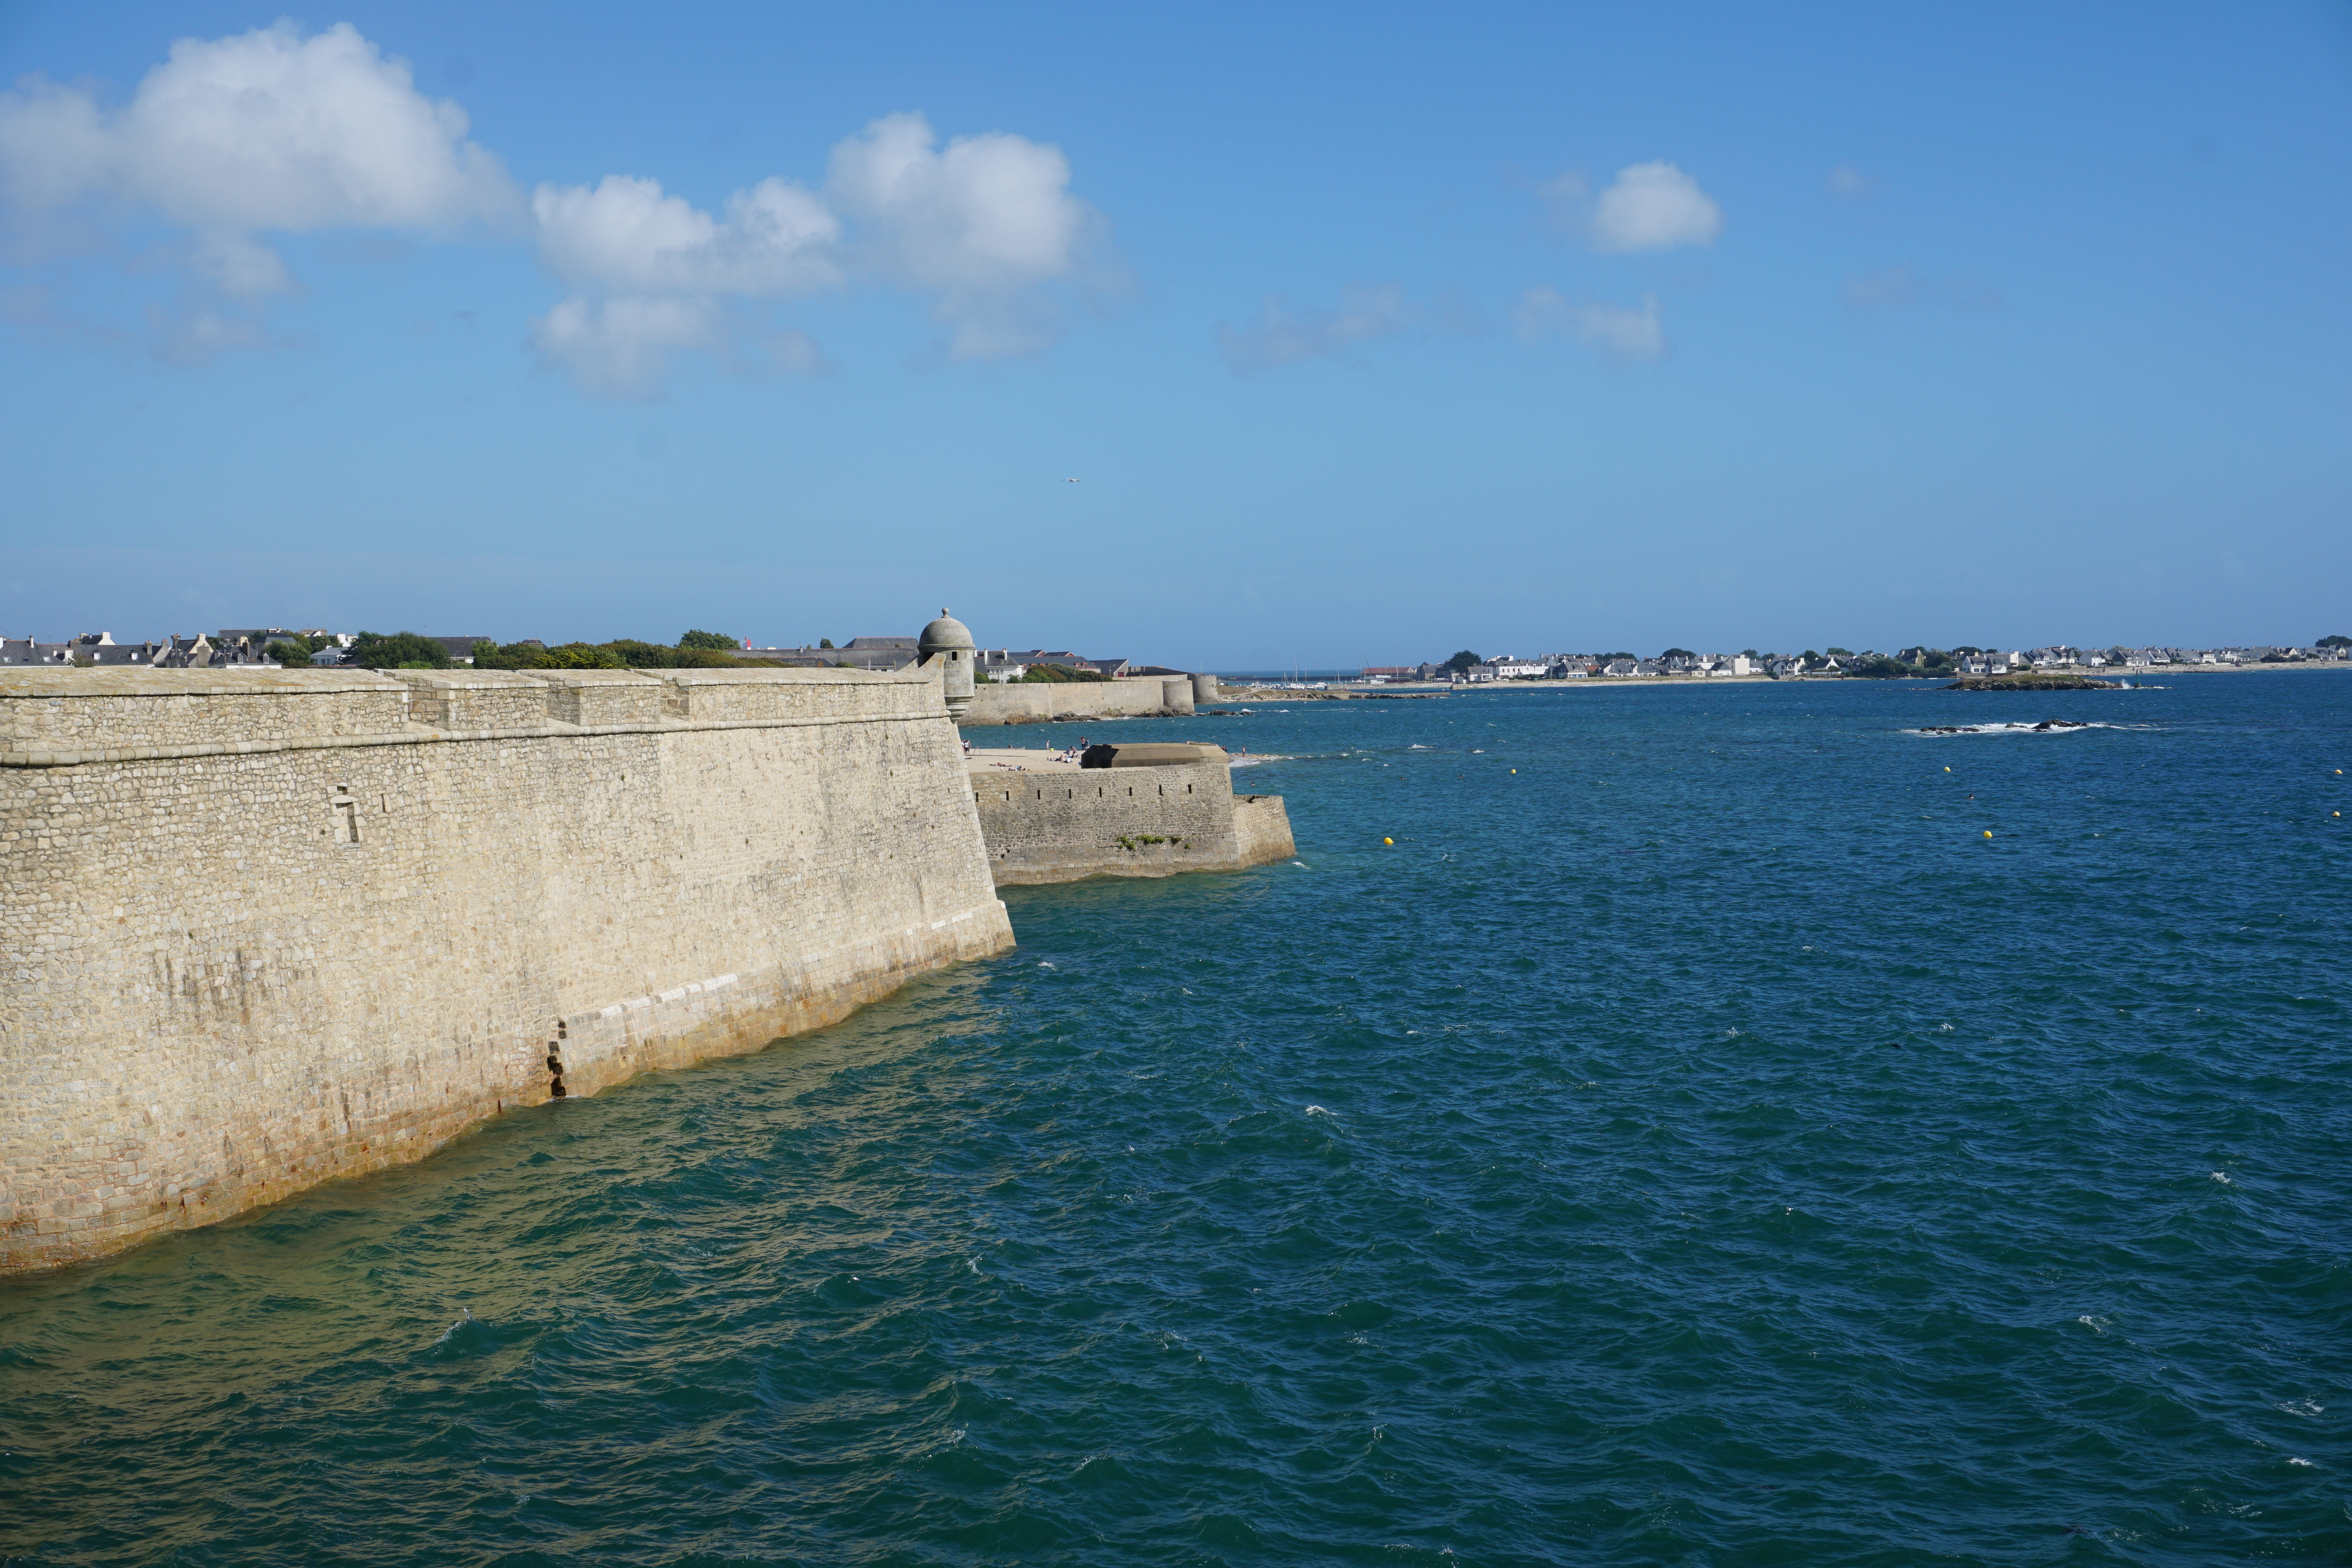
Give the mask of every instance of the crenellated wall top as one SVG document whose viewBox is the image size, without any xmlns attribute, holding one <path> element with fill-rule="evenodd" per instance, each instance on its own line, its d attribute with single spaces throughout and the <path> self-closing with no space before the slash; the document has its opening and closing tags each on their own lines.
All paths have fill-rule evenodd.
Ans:
<svg viewBox="0 0 2352 1568">
<path fill-rule="evenodd" d="M 936 672 L 916 669 L 890 672 L 789 667 L 763 669 L 448 671 L 207 671 L 15 669 L 0 672 L 0 767 L 55 767 L 99 761 L 554 735 L 941 719 L 946 716 Z"/>
</svg>

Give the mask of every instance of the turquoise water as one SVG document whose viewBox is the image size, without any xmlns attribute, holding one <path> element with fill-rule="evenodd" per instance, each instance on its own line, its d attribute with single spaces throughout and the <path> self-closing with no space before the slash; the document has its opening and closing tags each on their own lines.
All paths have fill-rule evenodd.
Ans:
<svg viewBox="0 0 2352 1568">
<path fill-rule="evenodd" d="M 1234 875 L 1009 890 L 1019 949 L 927 980 L 819 1036 L 504 1121 L 430 1160 L 62 1275 L 0 1285 L 0 1552 L 38 1563 L 2208 1563 L 2352 1562 L 2352 1094 L 2344 936 L 2352 865 L 2352 675 L 2178 676 L 2170 690 L 1958 695 L 1912 683 L 1481 695 L 1116 727 L 1295 756 L 1239 777 L 1288 799 L 1300 861 Z M 1928 737 L 1908 727 L 2048 716 L 2114 727 Z M 1076 738 L 1074 727 L 980 734 L 1011 744 Z"/>
</svg>

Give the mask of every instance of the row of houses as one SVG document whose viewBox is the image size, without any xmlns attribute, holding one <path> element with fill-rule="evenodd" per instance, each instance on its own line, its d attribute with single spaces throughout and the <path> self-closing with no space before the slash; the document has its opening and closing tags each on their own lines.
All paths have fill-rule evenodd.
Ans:
<svg viewBox="0 0 2352 1568">
<path fill-rule="evenodd" d="M 161 642 L 116 643 L 107 632 L 83 633 L 61 643 L 0 637 L 0 665 L 29 665 L 181 669 L 277 669 L 283 666 L 268 652 L 272 644 L 302 637 L 315 649 L 310 661 L 315 666 L 338 664 L 358 636 L 320 628 L 263 627 L 223 630 L 215 633 L 172 634 Z M 470 664 L 475 643 L 488 640 L 478 636 L 433 636 L 426 639 L 442 646 L 456 664 Z"/>
<path fill-rule="evenodd" d="M 1499 654 L 1457 671 L 1451 664 L 1423 664 L 1413 666 L 1366 667 L 1362 678 L 1377 683 L 1442 681 L 1471 685 L 1509 680 L 1604 677 L 1747 675 L 1765 673 L 1762 660 L 1747 655 L 1676 654 L 1651 660 L 1589 654 L 1556 653 L 1527 657 Z"/>
<path fill-rule="evenodd" d="M 2021 659 L 2038 668 L 2148 668 L 2173 665 L 2241 665 L 2257 664 L 2346 662 L 2352 649 L 2338 643 L 2306 646 L 2254 646 L 2200 649 L 2161 647 L 2078 649 L 2066 645 L 2050 645 L 2010 657 Z"/>
<path fill-rule="evenodd" d="M 297 635 L 331 643 L 331 652 L 317 656 L 316 663 L 331 663 L 354 639 L 320 631 L 295 632 L 281 628 L 224 631 L 216 634 L 171 635 L 162 642 L 116 643 L 107 632 L 83 633 L 61 643 L 0 637 L 0 665 L 30 665 L 140 668 L 279 668 L 267 653 L 269 643 Z"/>
<path fill-rule="evenodd" d="M 1916 645 L 1886 656 L 1871 650 L 1820 655 L 1668 653 L 1655 658 L 1558 653 L 1527 657 L 1501 654 L 1461 669 L 1444 664 L 1365 667 L 1361 677 L 1373 683 L 1434 682 L 1472 685 L 1511 680 L 1602 678 L 1842 675 L 1859 668 L 1883 671 L 1885 659 L 1925 670 L 1972 674 L 2004 674 L 2019 669 L 2143 669 L 2167 665 L 2238 665 L 2258 664 L 2345 662 L 2352 657 L 2352 646 L 2335 642 L 2302 647 L 2243 647 L 2213 649 L 2142 648 L 2079 649 L 2064 644 L 2030 650 L 1971 650 L 1957 654 Z"/>
</svg>

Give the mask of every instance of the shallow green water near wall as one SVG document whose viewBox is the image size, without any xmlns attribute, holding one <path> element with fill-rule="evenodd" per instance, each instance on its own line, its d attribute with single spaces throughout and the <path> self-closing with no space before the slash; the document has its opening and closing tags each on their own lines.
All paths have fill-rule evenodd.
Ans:
<svg viewBox="0 0 2352 1568">
<path fill-rule="evenodd" d="M 1967 696 L 1908 684 L 1506 694 L 1115 727 L 1119 738 L 1199 737 L 1297 757 L 1240 777 L 1288 798 L 1300 862 L 1234 875 L 1010 890 L 1018 951 L 929 979 L 820 1036 L 505 1121 L 432 1159 L 61 1276 L 0 1285 L 0 1553 L 43 1563 L 1776 1563 L 2347 1562 L 2352 1542 L 2352 1083 L 2344 935 L 2352 903 L 2352 674 L 2178 676 L 2167 691 Z M 2115 727 L 1925 737 L 1916 726 L 2047 716 Z M 1027 745 L 1076 738 L 1075 725 L 985 737 Z"/>
</svg>

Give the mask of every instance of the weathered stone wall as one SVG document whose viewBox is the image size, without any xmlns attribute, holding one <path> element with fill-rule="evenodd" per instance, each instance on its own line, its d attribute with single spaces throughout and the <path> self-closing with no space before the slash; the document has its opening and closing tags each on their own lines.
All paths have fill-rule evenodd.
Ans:
<svg viewBox="0 0 2352 1568">
<path fill-rule="evenodd" d="M 1237 852 L 1241 864 L 1251 865 L 1294 858 L 1297 852 L 1282 797 L 1236 794 L 1234 803 Z"/>
<path fill-rule="evenodd" d="M 1232 870 L 1288 856 L 1290 839 L 1280 797 L 1250 797 L 1255 807 L 1245 834 L 1239 825 L 1227 767 L 1212 763 L 1173 767 L 1096 768 L 1072 773 L 973 777 L 972 784 L 992 875 L 998 885 L 1062 882 L 1095 875 L 1159 876 L 1191 871 Z"/>
<path fill-rule="evenodd" d="M 26 671 L 0 677 L 0 1270 L 19 1270 L 100 1255 L 160 1231 L 215 1220 L 330 1178 L 412 1160 L 487 1116 L 547 1100 L 557 1076 L 572 1094 L 825 1024 L 924 969 L 1007 946 L 961 758 L 934 675 L 830 670 L 369 674 Z"/>
<path fill-rule="evenodd" d="M 1172 706 L 1169 682 L 1161 677 L 1123 677 L 1105 682 L 1029 683 L 979 683 L 970 709 L 959 722 L 967 727 L 1045 722 L 1056 717 L 1090 718 L 1119 716 L 1157 716 L 1192 710 L 1189 703 L 1180 709 Z"/>
</svg>

